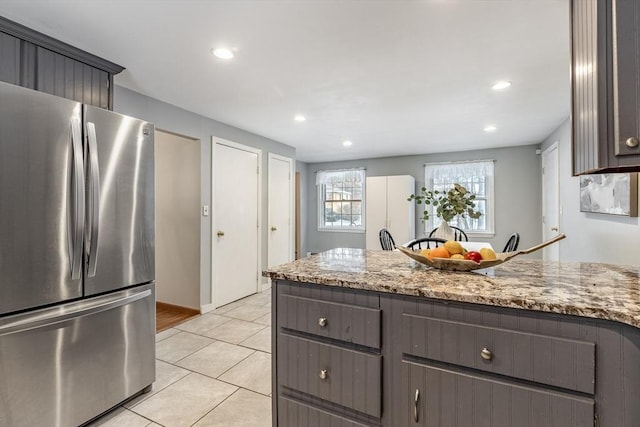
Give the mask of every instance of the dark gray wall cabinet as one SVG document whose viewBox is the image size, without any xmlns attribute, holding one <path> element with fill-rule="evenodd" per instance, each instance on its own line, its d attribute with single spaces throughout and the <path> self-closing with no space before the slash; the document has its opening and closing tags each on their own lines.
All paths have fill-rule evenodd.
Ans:
<svg viewBox="0 0 640 427">
<path fill-rule="evenodd" d="M 571 0 L 572 99 L 573 147 L 573 175 L 588 173 L 628 172 L 640 171 L 640 0 Z"/>
<path fill-rule="evenodd" d="M 273 425 L 280 427 L 300 426 L 317 427 L 377 426 L 396 427 L 445 426 L 449 427 L 574 426 L 625 427 L 640 426 L 640 330 L 615 322 L 571 316 L 437 300 L 278 280 L 274 282 L 273 303 Z"/>
<path fill-rule="evenodd" d="M 109 110 L 113 108 L 113 75 L 122 71 L 123 67 L 29 29 L 12 21 L 0 17 L 0 80 L 25 87 L 63 97 Z"/>
</svg>

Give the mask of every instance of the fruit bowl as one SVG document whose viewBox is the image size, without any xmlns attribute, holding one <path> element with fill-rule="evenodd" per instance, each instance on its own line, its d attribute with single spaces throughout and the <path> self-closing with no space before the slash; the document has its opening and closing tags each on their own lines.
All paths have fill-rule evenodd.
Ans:
<svg viewBox="0 0 640 427">
<path fill-rule="evenodd" d="M 404 254 L 421 263 L 437 269 L 449 271 L 469 271 L 493 267 L 503 263 L 517 256 L 534 252 L 565 238 L 564 233 L 559 235 L 545 242 L 525 250 L 509 252 L 496 253 L 496 259 L 492 260 L 482 260 L 478 263 L 470 260 L 462 260 L 446 258 L 430 258 L 422 256 L 419 252 L 400 246 L 395 247 Z"/>
</svg>

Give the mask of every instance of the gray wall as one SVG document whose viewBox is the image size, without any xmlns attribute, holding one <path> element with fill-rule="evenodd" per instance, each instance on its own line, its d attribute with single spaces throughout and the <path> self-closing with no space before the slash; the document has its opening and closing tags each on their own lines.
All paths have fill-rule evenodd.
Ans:
<svg viewBox="0 0 640 427">
<path fill-rule="evenodd" d="M 267 224 L 268 206 L 266 193 L 268 188 L 267 177 L 268 152 L 295 158 L 295 148 L 225 124 L 116 85 L 114 91 L 114 110 L 120 113 L 128 115 L 153 122 L 158 129 L 201 140 L 201 205 L 211 205 L 210 217 L 201 217 L 200 278 L 200 299 L 203 306 L 211 303 L 211 217 L 214 208 L 211 199 L 211 138 L 215 136 L 263 150 L 262 163 L 263 192 L 260 202 L 262 206 L 262 224 Z M 267 262 L 267 227 L 263 227 L 261 268 L 266 268 Z"/>
<path fill-rule="evenodd" d="M 296 172 L 300 173 L 300 228 L 300 258 L 304 258 L 308 251 L 307 237 L 308 211 L 308 196 L 309 194 L 307 190 L 308 186 L 308 164 L 297 160 L 295 166 Z"/>
<path fill-rule="evenodd" d="M 542 143 L 543 151 L 558 141 L 560 202 L 560 231 L 566 234 L 567 238 L 559 242 L 560 261 L 596 262 L 639 266 L 640 262 L 640 221 L 638 217 L 634 218 L 612 215 L 580 212 L 580 196 L 579 177 L 571 176 L 571 123 L 569 118 Z"/>
<path fill-rule="evenodd" d="M 448 153 L 368 159 L 338 162 L 316 163 L 308 165 L 309 178 L 307 183 L 308 199 L 308 212 L 307 247 L 309 252 L 318 252 L 337 247 L 346 247 L 365 248 L 365 233 L 317 231 L 317 195 L 315 183 L 315 172 L 319 170 L 365 167 L 367 176 L 401 175 L 406 174 L 412 175 L 416 181 L 416 191 L 424 185 L 424 164 L 436 162 L 495 159 L 495 234 L 493 238 L 473 238 L 473 240 L 490 242 L 494 248 L 501 251 L 510 235 L 514 232 L 521 233 L 520 248 L 526 248 L 541 242 L 542 231 L 541 188 L 541 171 L 540 156 L 536 154 L 537 144 L 528 146 Z M 416 237 L 423 236 L 424 230 L 421 206 L 416 206 Z M 541 257 L 538 252 L 531 257 Z"/>
</svg>

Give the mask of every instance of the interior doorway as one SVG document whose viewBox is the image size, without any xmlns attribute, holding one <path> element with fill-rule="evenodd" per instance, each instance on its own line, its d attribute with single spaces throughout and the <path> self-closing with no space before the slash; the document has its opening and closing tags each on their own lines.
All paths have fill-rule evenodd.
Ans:
<svg viewBox="0 0 640 427">
<path fill-rule="evenodd" d="M 214 307 L 219 307 L 257 292 L 259 281 L 260 237 L 260 226 L 261 164 L 261 150 L 214 137 L 212 146 L 214 170 L 212 174 L 213 203 L 212 246 L 212 291 Z"/>
<path fill-rule="evenodd" d="M 155 188 L 156 244 L 155 252 L 156 276 L 157 326 L 159 330 L 180 322 L 200 312 L 200 191 L 200 159 L 201 148 L 199 140 L 156 129 L 155 136 Z"/>
<path fill-rule="evenodd" d="M 557 141 L 542 153 L 542 190 L 543 212 L 543 222 L 542 227 L 543 241 L 546 241 L 559 234 L 560 230 L 559 176 L 558 142 Z M 543 259 L 550 261 L 559 261 L 560 257 L 559 248 L 560 245 L 551 245 L 543 248 Z"/>
</svg>

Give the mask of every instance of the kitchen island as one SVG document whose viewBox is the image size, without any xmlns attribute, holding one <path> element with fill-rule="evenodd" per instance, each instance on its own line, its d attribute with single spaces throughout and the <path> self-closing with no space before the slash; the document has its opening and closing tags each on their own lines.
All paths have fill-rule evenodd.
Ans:
<svg viewBox="0 0 640 427">
<path fill-rule="evenodd" d="M 273 332 L 274 426 L 552 426 L 640 426 L 640 272 L 640 268 L 590 263 L 550 263 L 537 260 L 515 259 L 492 269 L 466 273 L 437 271 L 417 263 L 396 251 L 374 251 L 339 248 L 264 271 L 273 281 Z"/>
</svg>

